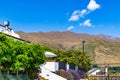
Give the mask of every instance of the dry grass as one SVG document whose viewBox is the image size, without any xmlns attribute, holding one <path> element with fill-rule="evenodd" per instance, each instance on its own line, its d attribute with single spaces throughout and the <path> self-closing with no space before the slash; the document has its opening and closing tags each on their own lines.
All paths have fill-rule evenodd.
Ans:
<svg viewBox="0 0 120 80">
<path fill-rule="evenodd" d="M 97 35 L 81 34 L 77 34 L 70 32 L 45 32 L 31 33 L 17 32 L 21 37 L 22 38 L 26 40 L 30 41 L 34 43 L 37 43 L 48 46 L 54 49 L 60 49 L 64 50 L 73 49 L 77 49 L 82 50 L 82 40 L 85 40 L 86 41 L 85 46 L 85 51 L 88 56 L 90 56 L 91 60 L 93 60 L 94 63 L 119 63 L 120 61 L 120 57 L 119 59 L 120 53 L 120 39 L 116 38 L 112 38 L 109 36 L 101 35 Z"/>
</svg>

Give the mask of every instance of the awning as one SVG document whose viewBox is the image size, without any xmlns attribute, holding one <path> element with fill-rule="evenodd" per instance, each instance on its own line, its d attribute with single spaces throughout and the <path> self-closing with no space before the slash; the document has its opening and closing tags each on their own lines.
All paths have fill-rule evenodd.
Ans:
<svg viewBox="0 0 120 80">
<path fill-rule="evenodd" d="M 57 55 L 51 52 L 46 51 L 45 53 L 46 57 L 56 57 Z"/>
</svg>

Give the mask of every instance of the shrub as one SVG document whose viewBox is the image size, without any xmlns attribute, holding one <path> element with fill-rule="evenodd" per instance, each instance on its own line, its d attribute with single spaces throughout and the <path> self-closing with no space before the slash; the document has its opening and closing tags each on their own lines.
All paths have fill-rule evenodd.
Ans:
<svg viewBox="0 0 120 80">
<path fill-rule="evenodd" d="M 56 71 L 56 75 L 57 74 L 63 77 L 69 79 L 67 80 L 71 80 L 70 76 L 68 72 L 64 70 L 58 70 L 60 71 Z"/>
<path fill-rule="evenodd" d="M 80 71 L 72 70 L 71 69 L 66 71 L 64 70 L 55 71 L 57 72 L 55 73 L 65 78 L 67 78 L 67 80 L 81 80 L 79 79 L 85 78 L 85 73 L 82 71 Z"/>
<path fill-rule="evenodd" d="M 93 78 L 90 80 L 97 80 L 97 78 Z"/>
</svg>

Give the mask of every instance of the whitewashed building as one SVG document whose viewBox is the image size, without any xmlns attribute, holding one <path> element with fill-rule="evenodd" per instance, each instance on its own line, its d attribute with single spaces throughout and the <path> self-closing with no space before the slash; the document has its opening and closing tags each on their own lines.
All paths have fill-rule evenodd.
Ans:
<svg viewBox="0 0 120 80">
<path fill-rule="evenodd" d="M 14 37 L 19 38 L 21 37 L 13 31 L 9 26 L 9 21 L 4 21 L 4 25 L 0 24 L 0 32 Z"/>
</svg>

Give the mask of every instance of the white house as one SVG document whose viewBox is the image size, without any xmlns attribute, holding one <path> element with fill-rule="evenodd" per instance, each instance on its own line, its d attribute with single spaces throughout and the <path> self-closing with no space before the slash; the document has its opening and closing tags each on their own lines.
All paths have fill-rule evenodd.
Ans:
<svg viewBox="0 0 120 80">
<path fill-rule="evenodd" d="M 66 80 L 66 79 L 62 77 L 55 74 L 53 73 L 55 72 L 62 69 L 67 70 L 71 69 L 76 70 L 78 70 L 78 67 L 73 65 L 74 64 L 70 64 L 62 62 L 58 62 L 54 60 L 50 61 L 46 61 L 46 63 L 40 66 L 41 70 L 41 72 L 42 73 L 38 74 L 46 79 L 51 80 L 57 80 L 55 79 L 60 80 Z M 55 53 L 49 52 L 45 52 L 46 57 L 57 57 L 57 55 L 53 54 Z"/>
<path fill-rule="evenodd" d="M 4 21 L 4 25 L 1 25 L 0 23 L 0 32 L 3 33 L 4 33 L 11 36 L 18 38 L 20 38 L 20 36 L 14 32 L 10 27 L 9 29 L 9 22 L 8 21 Z"/>
<path fill-rule="evenodd" d="M 102 70 L 98 68 L 92 68 L 92 69 L 87 72 L 92 76 L 98 75 L 96 74 L 98 73 Z"/>
<path fill-rule="evenodd" d="M 51 80 L 57 80 L 55 79 L 60 80 L 68 80 L 54 73 L 52 73 L 58 70 L 58 64 L 59 66 L 58 62 L 54 61 L 46 61 L 46 63 L 40 66 L 41 70 L 41 72 L 42 73 L 38 74 L 46 79 Z M 46 57 L 57 57 L 57 55 L 51 52 L 47 52 L 49 51 L 45 52 Z"/>
</svg>

